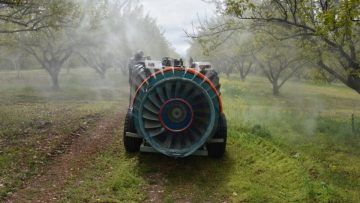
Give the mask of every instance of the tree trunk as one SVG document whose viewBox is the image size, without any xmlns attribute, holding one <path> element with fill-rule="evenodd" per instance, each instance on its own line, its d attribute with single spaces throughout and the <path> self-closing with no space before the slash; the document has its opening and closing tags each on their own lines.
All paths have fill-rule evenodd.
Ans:
<svg viewBox="0 0 360 203">
<path fill-rule="evenodd" d="M 252 63 L 248 64 L 247 68 L 245 64 L 244 64 L 238 67 L 238 69 L 240 73 L 240 77 L 241 81 L 245 81 L 247 76 L 250 72 L 252 67 Z"/>
<path fill-rule="evenodd" d="M 360 94 L 360 77 L 359 72 L 360 68 L 359 65 L 355 65 L 350 68 L 354 71 L 352 71 L 348 73 L 347 78 L 339 74 L 334 70 L 329 67 L 329 66 L 325 64 L 322 58 L 322 53 L 319 49 L 319 53 L 320 59 L 318 62 L 318 65 L 324 70 L 339 80 L 344 84 L 354 90 L 358 93 Z"/>
<path fill-rule="evenodd" d="M 20 72 L 20 65 L 18 65 L 16 60 L 19 60 L 17 59 L 13 60 L 15 59 L 11 60 L 12 63 L 15 71 L 16 71 L 17 74 L 16 79 L 18 79 L 19 80 L 21 75 Z"/>
<path fill-rule="evenodd" d="M 225 73 L 227 78 L 231 77 L 230 76 L 230 72 L 226 71 L 226 73 Z"/>
<path fill-rule="evenodd" d="M 358 93 L 360 94 L 360 77 L 356 76 L 349 76 L 346 84 L 347 86 L 353 89 Z"/>
<path fill-rule="evenodd" d="M 278 81 L 274 81 L 272 84 L 273 88 L 273 95 L 278 96 L 280 92 L 279 91 L 280 88 L 277 82 Z"/>
<path fill-rule="evenodd" d="M 60 89 L 58 78 L 58 75 L 60 74 L 56 73 L 51 73 L 50 76 L 51 76 L 52 84 L 52 89 L 55 91 L 61 90 Z"/>
<path fill-rule="evenodd" d="M 16 71 L 17 71 L 17 78 L 18 80 L 21 79 L 20 67 L 15 63 L 14 63 Z"/>
<path fill-rule="evenodd" d="M 20 69 L 17 69 L 17 78 L 18 80 L 22 78 L 21 77 Z"/>
<path fill-rule="evenodd" d="M 240 70 L 240 77 L 241 81 L 245 81 L 246 77 L 246 75 L 245 75 L 243 70 Z"/>
<path fill-rule="evenodd" d="M 57 64 L 56 62 L 52 62 L 51 64 L 50 62 L 50 67 L 47 67 L 46 69 L 48 72 L 52 81 L 52 89 L 53 91 L 57 91 L 60 90 L 59 81 L 58 79 L 60 71 L 61 65 Z"/>
</svg>

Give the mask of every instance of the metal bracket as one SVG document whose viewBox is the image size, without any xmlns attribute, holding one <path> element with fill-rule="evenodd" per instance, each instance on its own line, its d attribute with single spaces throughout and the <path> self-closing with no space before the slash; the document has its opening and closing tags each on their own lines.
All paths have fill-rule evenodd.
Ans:
<svg viewBox="0 0 360 203">
<path fill-rule="evenodd" d="M 145 141 L 144 142 L 141 146 L 140 149 L 141 152 L 152 153 L 160 153 L 152 147 Z M 197 156 L 208 156 L 208 151 L 204 148 L 206 147 L 201 147 L 201 148 L 194 152 L 192 155 Z M 130 132 L 126 132 L 125 136 L 134 138 L 138 138 L 142 139 L 144 138 L 135 133 Z M 222 143 L 226 141 L 222 138 L 218 138 L 216 139 L 211 139 L 206 142 L 208 143 Z"/>
<path fill-rule="evenodd" d="M 154 147 L 144 145 L 143 143 L 140 148 L 141 153 L 142 152 L 151 153 L 160 153 L 153 148 Z M 200 149 L 196 151 L 192 154 L 190 155 L 195 156 L 208 156 L 208 151 L 204 149 Z"/>
<path fill-rule="evenodd" d="M 214 138 L 216 139 L 211 139 L 206 142 L 208 143 L 222 143 L 226 141 L 222 138 Z M 140 138 L 142 139 L 143 137 L 135 133 L 130 132 L 126 132 L 125 136 L 130 137 L 136 138 Z"/>
<path fill-rule="evenodd" d="M 127 137 L 138 138 L 144 138 L 135 133 L 130 132 L 126 132 L 125 136 Z"/>
<path fill-rule="evenodd" d="M 214 138 L 216 139 L 211 139 L 206 142 L 208 143 L 223 143 L 226 141 L 222 138 Z"/>
</svg>

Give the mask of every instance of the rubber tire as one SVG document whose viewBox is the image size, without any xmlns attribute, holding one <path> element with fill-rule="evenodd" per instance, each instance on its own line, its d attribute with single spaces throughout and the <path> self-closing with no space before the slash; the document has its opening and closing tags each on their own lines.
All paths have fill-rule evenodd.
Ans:
<svg viewBox="0 0 360 203">
<path fill-rule="evenodd" d="M 213 84 L 216 88 L 219 93 L 220 93 L 220 90 L 221 86 L 218 74 L 215 70 L 208 70 L 205 74 L 205 75 Z"/>
<path fill-rule="evenodd" d="M 147 77 L 151 75 L 151 71 L 145 67 L 145 64 L 138 64 L 134 66 L 133 69 L 131 77 L 132 77 L 132 84 L 135 88 L 136 91 L 137 89 Z"/>
<path fill-rule="evenodd" d="M 128 152 L 136 152 L 140 151 L 140 147 L 143 141 L 143 139 L 131 137 L 126 136 L 126 132 L 129 132 L 136 133 L 132 118 L 132 113 L 130 109 L 129 109 L 126 115 L 125 119 L 123 137 L 123 141 L 125 149 Z"/>
<path fill-rule="evenodd" d="M 225 115 L 222 112 L 220 115 L 218 128 L 214 136 L 212 137 L 215 139 L 224 139 L 224 142 L 222 143 L 207 143 L 206 147 L 207 147 L 208 152 L 208 156 L 210 157 L 217 158 L 222 158 L 226 150 L 227 136 L 227 123 Z"/>
</svg>

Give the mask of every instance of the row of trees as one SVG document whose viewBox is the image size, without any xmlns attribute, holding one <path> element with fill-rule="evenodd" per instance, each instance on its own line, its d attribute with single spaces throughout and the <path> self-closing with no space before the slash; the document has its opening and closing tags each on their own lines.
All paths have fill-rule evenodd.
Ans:
<svg viewBox="0 0 360 203">
<path fill-rule="evenodd" d="M 262 74 L 266 76 L 273 86 L 273 93 L 278 94 L 281 86 L 292 76 L 303 77 L 308 77 L 309 73 L 316 78 L 320 76 L 330 81 L 337 79 L 360 94 L 360 62 L 358 57 L 360 50 L 360 1 L 356 0 L 333 1 L 327 0 L 294 0 L 290 1 L 274 0 L 261 1 L 251 0 L 230 0 L 220 1 L 214 0 L 221 16 L 202 23 L 197 33 L 188 33 L 193 39 L 192 47 L 189 52 L 190 55 L 197 55 L 208 60 L 211 60 L 226 73 L 237 68 L 243 80 L 251 67 L 256 67 Z"/>
<path fill-rule="evenodd" d="M 52 89 L 57 90 L 60 88 L 59 83 L 59 74 L 64 64 L 70 60 L 77 61 L 79 66 L 86 66 L 92 68 L 104 79 L 109 68 L 118 68 L 126 74 L 128 61 L 137 50 L 141 49 L 155 57 L 167 55 L 173 55 L 175 53 L 166 40 L 161 29 L 157 25 L 155 20 L 145 14 L 141 5 L 137 2 L 128 0 L 114 1 L 85 1 L 81 3 L 69 0 L 61 1 L 62 5 L 55 1 L 43 1 L 6 1 L 0 2 L 0 12 L 8 16 L 5 20 L 0 19 L 0 26 L 3 31 L 0 42 L 2 51 L 1 57 L 12 60 L 12 64 L 20 64 L 13 66 L 19 68 L 21 61 L 19 55 L 23 57 L 32 57 L 45 70 L 49 73 L 52 83 Z M 34 19 L 38 19 L 36 26 L 28 22 L 24 23 L 23 27 L 17 21 L 21 17 L 13 16 L 13 13 L 27 6 L 32 6 L 33 13 L 28 16 L 23 16 L 24 20 Z M 43 10 L 50 14 L 43 17 Z"/>
<path fill-rule="evenodd" d="M 259 74 L 266 77 L 271 84 L 274 96 L 280 94 L 280 88 L 291 78 L 296 75 L 300 77 L 307 77 L 305 67 L 309 65 L 310 56 L 306 55 L 304 51 L 296 48 L 294 41 L 288 41 L 286 42 L 274 39 L 262 33 L 257 32 L 247 33 L 242 30 L 231 33 L 231 36 L 226 36 L 226 40 L 222 39 L 221 43 L 216 44 L 212 37 L 206 41 L 202 41 L 205 37 L 196 38 L 193 42 L 188 54 L 204 60 L 211 61 L 214 67 L 228 76 L 236 71 L 243 82 L 250 73 Z M 218 36 L 215 40 L 219 40 L 224 36 Z"/>
</svg>

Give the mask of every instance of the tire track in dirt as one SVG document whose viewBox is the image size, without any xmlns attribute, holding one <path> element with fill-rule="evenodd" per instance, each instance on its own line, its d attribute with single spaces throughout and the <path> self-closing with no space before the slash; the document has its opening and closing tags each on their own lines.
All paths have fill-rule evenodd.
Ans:
<svg viewBox="0 0 360 203">
<path fill-rule="evenodd" d="M 163 203 L 164 201 L 165 183 L 165 179 L 161 173 L 158 172 L 156 173 L 149 174 L 148 180 L 150 184 L 146 189 L 146 190 L 148 194 L 147 199 L 143 202 L 148 203 L 152 203 L 150 202 L 159 203 Z"/>
<path fill-rule="evenodd" d="M 125 112 L 121 112 L 117 111 L 117 113 L 111 113 L 105 116 L 95 123 L 93 127 L 86 130 L 82 129 L 71 134 L 62 147 L 63 154 L 53 154 L 53 158 L 45 167 L 42 174 L 36 176 L 25 182 L 24 187 L 16 192 L 8 198 L 6 202 L 10 203 L 25 202 L 56 202 L 61 198 L 61 194 L 66 185 L 67 182 L 70 178 L 78 176 L 84 167 L 100 152 L 104 150 L 114 142 L 116 129 L 122 126 L 122 122 Z"/>
</svg>

